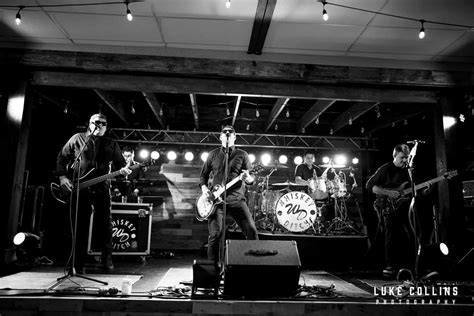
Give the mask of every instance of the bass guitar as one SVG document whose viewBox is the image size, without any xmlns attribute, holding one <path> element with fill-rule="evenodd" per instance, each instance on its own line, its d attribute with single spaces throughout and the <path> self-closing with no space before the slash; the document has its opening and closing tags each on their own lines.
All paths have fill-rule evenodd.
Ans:
<svg viewBox="0 0 474 316">
<path fill-rule="evenodd" d="M 81 190 L 85 189 L 91 186 L 116 177 L 120 175 L 120 170 L 113 172 L 100 176 L 86 180 L 93 172 L 96 169 L 92 168 L 92 169 L 82 176 L 79 181 L 78 189 Z M 71 196 L 77 189 L 77 186 L 71 190 L 58 184 L 59 183 L 51 182 L 50 187 L 51 193 L 54 198 L 61 203 L 68 204 Z M 150 162 L 141 162 L 128 167 L 131 170 L 146 166 L 150 164 Z"/>
<path fill-rule="evenodd" d="M 200 221 L 204 221 L 215 212 L 216 208 L 219 204 L 223 203 L 221 196 L 225 191 L 234 185 L 238 182 L 242 180 L 244 173 L 243 171 L 239 176 L 233 179 L 224 186 L 218 184 L 211 188 L 210 192 L 207 194 L 204 193 L 199 196 L 196 201 L 196 218 Z M 258 164 L 249 171 L 250 174 L 254 174 L 257 173 L 263 169 L 262 165 Z"/>
<path fill-rule="evenodd" d="M 377 212 L 381 212 L 387 209 L 387 206 L 390 211 L 396 211 L 400 206 L 403 203 L 411 198 L 412 188 L 411 189 L 410 184 L 407 180 L 406 182 L 402 183 L 399 187 L 390 189 L 391 190 L 398 191 L 400 195 L 398 198 L 391 198 L 385 195 L 377 194 L 376 199 L 374 203 L 374 208 Z M 425 188 L 442 180 L 451 178 L 458 175 L 457 171 L 453 170 L 445 173 L 441 176 L 432 179 L 419 184 L 415 185 L 415 191 Z"/>
</svg>

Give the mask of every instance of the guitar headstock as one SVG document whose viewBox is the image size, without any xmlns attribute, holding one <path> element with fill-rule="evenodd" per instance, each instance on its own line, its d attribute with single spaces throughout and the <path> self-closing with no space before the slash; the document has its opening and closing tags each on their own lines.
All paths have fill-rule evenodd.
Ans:
<svg viewBox="0 0 474 316">
<path fill-rule="evenodd" d="M 251 170 L 248 172 L 251 174 L 255 174 L 259 173 L 265 169 L 265 168 L 262 163 L 258 162 L 260 163 L 257 163 L 253 165 Z"/>
<path fill-rule="evenodd" d="M 458 175 L 458 171 L 457 170 L 454 170 L 446 172 L 443 176 L 447 179 L 450 179 Z"/>
</svg>

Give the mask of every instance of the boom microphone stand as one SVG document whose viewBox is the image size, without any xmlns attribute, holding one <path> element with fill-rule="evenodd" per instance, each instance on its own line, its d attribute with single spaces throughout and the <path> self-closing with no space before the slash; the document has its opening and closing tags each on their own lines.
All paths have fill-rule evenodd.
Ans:
<svg viewBox="0 0 474 316">
<path fill-rule="evenodd" d="M 219 252 L 220 262 L 222 271 L 223 271 L 225 256 L 225 241 L 226 229 L 225 224 L 226 220 L 227 208 L 226 209 L 227 203 L 226 199 L 227 197 L 227 190 L 224 190 L 223 197 L 223 208 L 222 229 L 222 233 Z M 226 144 L 224 152 L 225 153 L 224 166 L 224 170 L 223 185 L 225 189 L 227 183 L 228 175 L 228 169 L 229 147 L 229 131 L 226 131 L 225 138 L 226 136 Z"/>
<path fill-rule="evenodd" d="M 83 146 L 80 150 L 78 154 L 75 158 L 72 164 L 73 172 L 72 182 L 75 183 L 75 215 L 72 240 L 72 257 L 71 266 L 68 270 L 68 274 L 64 276 L 57 279 L 57 282 L 44 291 L 49 292 L 58 286 L 65 281 L 69 280 L 74 277 L 78 277 L 105 285 L 108 285 L 108 283 L 103 281 L 86 276 L 76 272 L 75 266 L 76 248 L 77 226 L 79 207 L 79 200 L 80 192 L 79 188 L 81 176 L 81 158 L 82 154 L 89 143 L 92 136 L 98 128 L 98 126 L 94 124 L 95 126 L 94 130 L 88 135 L 87 135 Z M 69 205 L 70 214 L 71 214 L 73 202 L 73 199 L 71 198 Z M 71 193 L 71 197 L 73 196 L 72 192 Z"/>
</svg>

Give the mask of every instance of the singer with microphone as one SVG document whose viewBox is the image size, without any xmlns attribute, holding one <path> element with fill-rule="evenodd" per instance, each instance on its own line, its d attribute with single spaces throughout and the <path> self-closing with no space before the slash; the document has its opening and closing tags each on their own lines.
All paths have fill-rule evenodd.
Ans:
<svg viewBox="0 0 474 316">
<path fill-rule="evenodd" d="M 74 134 L 61 149 L 57 157 L 55 174 L 59 177 L 61 187 L 72 191 L 73 186 L 71 171 L 79 170 L 80 177 L 87 174 L 86 178 L 95 178 L 107 174 L 111 171 L 120 169 L 122 175 L 130 174 L 131 170 L 126 167 L 125 160 L 116 141 L 104 135 L 107 129 L 107 117 L 99 112 L 90 117 L 88 126 L 85 132 Z M 79 200 L 77 214 L 76 246 L 75 259 L 76 268 L 80 273 L 84 273 L 84 266 L 86 262 L 90 214 L 94 211 L 94 223 L 97 230 L 98 245 L 101 249 L 102 267 L 109 272 L 114 268 L 111 255 L 112 251 L 112 232 L 110 190 L 109 181 L 103 181 L 79 191 Z M 79 166 L 70 166 L 74 161 L 80 161 Z M 71 200 L 72 205 L 76 205 L 74 193 Z M 79 156 L 79 160 L 74 159 Z"/>
<path fill-rule="evenodd" d="M 213 175 L 212 182 L 212 187 L 219 185 L 225 187 L 224 179 L 225 169 L 225 156 L 228 155 L 228 164 L 227 183 L 231 182 L 233 179 L 242 175 L 242 181 L 239 181 L 227 189 L 226 200 L 226 212 L 231 215 L 241 229 L 247 240 L 257 240 L 258 236 L 256 226 L 246 202 L 244 195 L 244 187 L 243 182 L 250 184 L 255 180 L 248 172 L 253 168 L 246 151 L 235 147 L 236 136 L 234 128 L 230 125 L 226 125 L 221 129 L 220 139 L 222 146 L 211 151 L 203 165 L 200 176 L 200 186 L 203 194 L 210 194 L 208 183 L 211 171 Z M 224 229 L 223 224 L 223 206 L 221 202 L 216 208 L 215 212 L 208 217 L 208 259 L 213 261 L 217 264 L 219 261 L 219 248 Z M 228 152 L 226 154 L 226 148 L 228 148 Z"/>
</svg>

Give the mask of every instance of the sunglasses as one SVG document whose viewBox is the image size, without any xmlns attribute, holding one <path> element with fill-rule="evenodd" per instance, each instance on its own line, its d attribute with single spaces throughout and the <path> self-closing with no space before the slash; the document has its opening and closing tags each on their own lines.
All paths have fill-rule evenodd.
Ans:
<svg viewBox="0 0 474 316">
<path fill-rule="evenodd" d="M 107 122 L 105 121 L 101 121 L 98 120 L 94 121 L 95 126 L 96 125 L 107 126 Z"/>
</svg>

